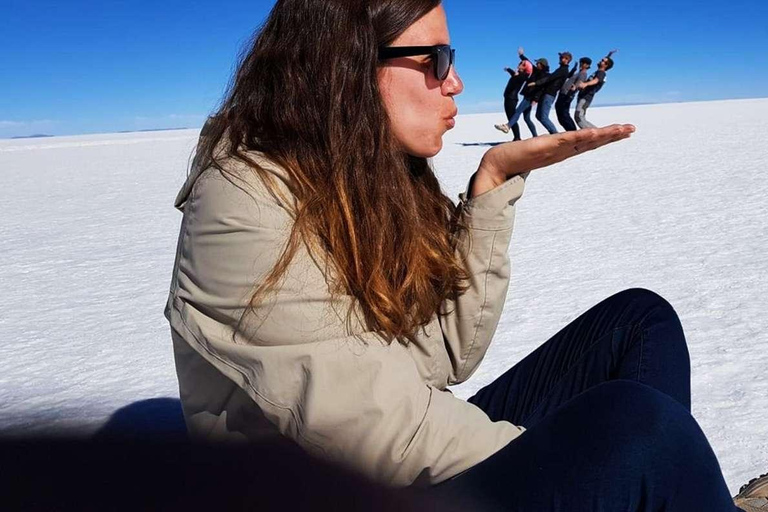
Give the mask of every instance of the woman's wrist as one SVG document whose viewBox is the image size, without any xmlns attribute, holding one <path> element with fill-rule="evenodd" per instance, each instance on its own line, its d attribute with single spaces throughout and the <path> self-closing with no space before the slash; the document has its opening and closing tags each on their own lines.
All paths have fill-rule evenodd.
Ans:
<svg viewBox="0 0 768 512">
<path fill-rule="evenodd" d="M 507 180 L 507 176 L 502 172 L 497 170 L 491 165 L 487 165 L 481 164 L 474 176 L 469 191 L 471 197 L 476 197 L 501 185 Z"/>
</svg>

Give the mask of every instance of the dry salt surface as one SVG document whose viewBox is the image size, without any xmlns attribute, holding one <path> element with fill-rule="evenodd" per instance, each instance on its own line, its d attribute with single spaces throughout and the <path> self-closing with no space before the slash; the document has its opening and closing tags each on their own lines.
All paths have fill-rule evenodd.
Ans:
<svg viewBox="0 0 768 512">
<path fill-rule="evenodd" d="M 510 367 L 590 306 L 623 289 L 640 286 L 660 293 L 677 308 L 688 338 L 692 363 L 693 411 L 718 456 L 731 490 L 768 468 L 768 142 L 768 99 L 594 108 L 589 119 L 600 125 L 622 121 L 638 126 L 633 138 L 531 174 L 520 206 L 512 246 L 513 275 L 504 312 L 494 342 L 479 370 L 468 383 L 453 389 L 458 396 L 467 397 Z M 142 400 L 178 396 L 168 328 L 163 313 L 181 215 L 171 207 L 198 135 L 196 129 L 138 134 L 113 134 L 0 141 L 0 187 L 4 213 L 0 221 L 0 241 L 4 263 L 0 267 L 0 362 L 0 435 L 11 436 L 48 432 L 87 435 L 98 430 L 117 409 Z M 490 144 L 509 139 L 492 127 L 504 118 L 501 114 L 460 115 L 455 129 L 446 135 L 444 148 L 434 163 L 446 191 L 455 199 Z"/>
</svg>

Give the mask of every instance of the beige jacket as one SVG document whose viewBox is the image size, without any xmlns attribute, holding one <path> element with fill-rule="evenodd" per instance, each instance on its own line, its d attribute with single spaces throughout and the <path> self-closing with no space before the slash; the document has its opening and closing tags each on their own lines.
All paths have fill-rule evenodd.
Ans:
<svg viewBox="0 0 768 512">
<path fill-rule="evenodd" d="M 524 178 L 519 176 L 471 201 L 461 196 L 462 215 L 470 230 L 459 246 L 467 255 L 471 278 L 470 289 L 454 303 L 444 304 L 445 316 L 436 316 L 408 348 L 397 342 L 387 344 L 357 320 L 347 321 L 348 299 L 331 299 L 322 263 L 314 260 L 304 248 L 296 255 L 279 288 L 245 321 L 244 334 L 233 339 L 233 330 L 260 279 L 270 271 L 281 253 L 293 220 L 283 201 L 272 195 L 254 173 L 233 162 L 232 167 L 242 169 L 243 182 L 235 186 L 214 169 L 193 171 L 175 202 L 183 216 L 166 315 L 170 322 L 182 405 L 191 437 L 206 440 L 257 440 L 283 434 L 312 453 L 360 471 L 378 481 L 396 485 L 441 482 L 481 462 L 521 434 L 522 429 L 507 422 L 492 422 L 481 409 L 452 395 L 445 387 L 468 379 L 484 357 L 498 323 L 507 292 L 510 268 L 508 251 L 514 218 L 514 204 L 523 194 Z M 274 178 L 282 194 L 290 198 L 283 171 L 259 154 L 250 154 Z"/>
</svg>

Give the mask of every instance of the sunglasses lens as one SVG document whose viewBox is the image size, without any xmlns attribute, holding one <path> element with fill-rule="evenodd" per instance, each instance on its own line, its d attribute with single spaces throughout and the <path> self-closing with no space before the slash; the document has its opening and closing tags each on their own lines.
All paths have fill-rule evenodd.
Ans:
<svg viewBox="0 0 768 512">
<path fill-rule="evenodd" d="M 448 76 L 453 59 L 453 55 L 455 51 L 446 48 L 438 51 L 436 62 L 436 75 L 439 80 L 445 80 Z"/>
</svg>

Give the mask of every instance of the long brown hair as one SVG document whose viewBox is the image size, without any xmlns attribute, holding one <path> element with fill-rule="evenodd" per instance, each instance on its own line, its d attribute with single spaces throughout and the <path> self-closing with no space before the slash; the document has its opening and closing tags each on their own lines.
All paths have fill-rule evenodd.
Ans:
<svg viewBox="0 0 768 512">
<path fill-rule="evenodd" d="M 394 138 L 377 82 L 378 48 L 390 43 L 417 20 L 440 4 L 440 0 L 278 0 L 241 62 L 223 104 L 209 122 L 196 154 L 197 165 L 214 166 L 227 176 L 222 160 L 231 157 L 249 163 L 267 184 L 267 177 L 245 153 L 249 151 L 261 152 L 286 170 L 295 199 L 294 223 L 287 245 L 272 272 L 258 285 L 249 305 L 251 311 L 279 282 L 302 242 L 333 266 L 332 292 L 352 295 L 369 329 L 380 333 L 389 341 L 412 342 L 418 329 L 428 324 L 445 299 L 454 298 L 465 289 L 466 273 L 463 261 L 456 254 L 453 234 L 457 228 L 453 203 L 444 195 L 427 160 L 404 155 Z"/>
</svg>

